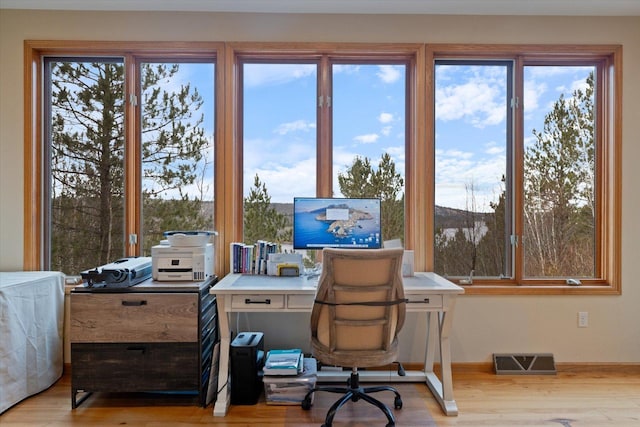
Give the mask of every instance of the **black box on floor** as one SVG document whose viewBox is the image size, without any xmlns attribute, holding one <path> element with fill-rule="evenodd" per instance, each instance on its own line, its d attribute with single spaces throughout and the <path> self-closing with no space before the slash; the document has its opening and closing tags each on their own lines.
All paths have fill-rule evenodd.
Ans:
<svg viewBox="0 0 640 427">
<path fill-rule="evenodd" d="M 264 362 L 264 340 L 263 333 L 259 332 L 242 332 L 237 335 L 230 345 L 230 353 L 231 374 L 230 376 L 231 404 L 246 405 L 256 404 L 263 389 L 262 373 L 262 369 Z"/>
</svg>

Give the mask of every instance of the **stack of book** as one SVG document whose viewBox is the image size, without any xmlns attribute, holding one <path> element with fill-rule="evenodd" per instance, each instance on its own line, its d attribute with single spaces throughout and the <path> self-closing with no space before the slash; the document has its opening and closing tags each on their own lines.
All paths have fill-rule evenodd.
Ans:
<svg viewBox="0 0 640 427">
<path fill-rule="evenodd" d="M 230 268 L 232 273 L 255 274 L 267 274 L 267 258 L 269 254 L 277 252 L 278 246 L 276 243 L 260 240 L 252 245 L 239 242 L 232 242 L 230 245 Z"/>
<path fill-rule="evenodd" d="M 301 349 L 284 349 L 282 350 L 270 350 L 267 354 L 263 370 L 264 376 L 276 375 L 295 376 L 303 372 L 303 362 L 304 356 Z"/>
</svg>

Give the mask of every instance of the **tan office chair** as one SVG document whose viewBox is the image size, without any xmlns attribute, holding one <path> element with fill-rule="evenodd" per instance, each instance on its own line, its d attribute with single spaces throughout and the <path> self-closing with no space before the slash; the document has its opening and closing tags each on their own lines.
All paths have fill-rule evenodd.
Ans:
<svg viewBox="0 0 640 427">
<path fill-rule="evenodd" d="M 325 391 L 344 394 L 327 412 L 323 427 L 330 427 L 337 410 L 350 399 L 355 402 L 361 399 L 378 407 L 387 416 L 388 426 L 395 426 L 395 419 L 389 407 L 368 394 L 381 391 L 391 391 L 395 394 L 394 409 L 402 408 L 401 396 L 394 387 L 386 386 L 360 387 L 358 368 L 382 366 L 396 361 L 398 350 L 397 335 L 405 320 L 406 303 L 403 290 L 401 269 L 403 249 L 327 249 L 323 250 L 323 267 L 311 316 L 311 343 L 313 356 L 323 364 L 353 368 L 346 387 L 317 387 L 306 394 L 301 407 L 308 410 L 311 406 L 311 398 L 316 391 Z"/>
</svg>

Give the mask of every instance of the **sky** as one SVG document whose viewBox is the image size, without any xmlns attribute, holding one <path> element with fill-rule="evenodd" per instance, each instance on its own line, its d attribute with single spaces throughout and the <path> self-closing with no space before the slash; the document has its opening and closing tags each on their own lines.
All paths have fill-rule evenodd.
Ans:
<svg viewBox="0 0 640 427">
<path fill-rule="evenodd" d="M 436 205 L 478 211 L 490 211 L 489 203 L 496 200 L 504 188 L 501 178 L 506 173 L 508 118 L 507 112 L 508 62 L 481 65 L 437 65 L 435 77 L 436 147 Z M 272 202 L 291 203 L 296 196 L 315 196 L 316 143 L 317 70 L 315 64 L 261 64 L 244 64 L 243 121 L 244 197 L 248 195 L 256 174 L 266 186 Z M 404 175 L 405 161 L 405 65 L 349 64 L 333 66 L 333 139 L 334 197 L 340 197 L 337 174 L 346 170 L 356 156 L 368 157 L 375 168 L 383 153 L 389 153 L 396 166 L 397 171 Z M 576 89 L 585 87 L 591 67 L 569 67 L 525 66 L 524 99 L 518 101 L 525 115 L 524 131 L 525 147 L 535 142 L 531 129 L 542 130 L 545 116 L 562 93 L 568 99 Z M 205 97 L 204 110 L 213 112 L 213 67 L 201 68 L 203 63 L 181 67 L 180 82 L 192 82 Z M 206 116 L 207 133 L 213 141 L 213 114 Z"/>
</svg>

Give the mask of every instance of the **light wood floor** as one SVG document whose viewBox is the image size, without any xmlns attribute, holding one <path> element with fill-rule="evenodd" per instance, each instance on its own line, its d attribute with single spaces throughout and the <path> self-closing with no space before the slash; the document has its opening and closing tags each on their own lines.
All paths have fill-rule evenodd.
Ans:
<svg viewBox="0 0 640 427">
<path fill-rule="evenodd" d="M 424 384 L 406 384 L 402 387 L 412 387 L 411 392 L 403 395 L 405 424 L 398 422 L 398 426 L 418 427 L 422 425 L 455 426 L 554 426 L 558 427 L 605 426 L 640 426 L 640 365 L 617 366 L 558 367 L 558 375 L 522 376 L 497 376 L 484 366 L 454 366 L 454 393 L 461 413 L 456 417 L 445 417 Z M 212 407 L 202 408 L 191 404 L 182 397 L 163 397 L 133 394 L 116 394 L 98 393 L 93 395 L 76 410 L 70 410 L 70 379 L 67 372 L 53 387 L 16 405 L 0 416 L 0 427 L 27 426 L 145 426 L 149 427 L 176 426 L 184 427 L 207 424 L 223 426 L 296 426 L 309 425 L 296 420 L 302 410 L 298 407 L 266 405 L 262 402 L 252 406 L 233 406 L 227 418 L 213 417 Z M 410 416 L 410 412 L 420 410 L 431 415 L 432 420 L 423 422 Z M 361 425 L 356 421 L 345 421 L 337 416 L 333 426 Z M 368 427 L 386 424 L 382 416 L 379 424 L 367 423 Z"/>
</svg>

